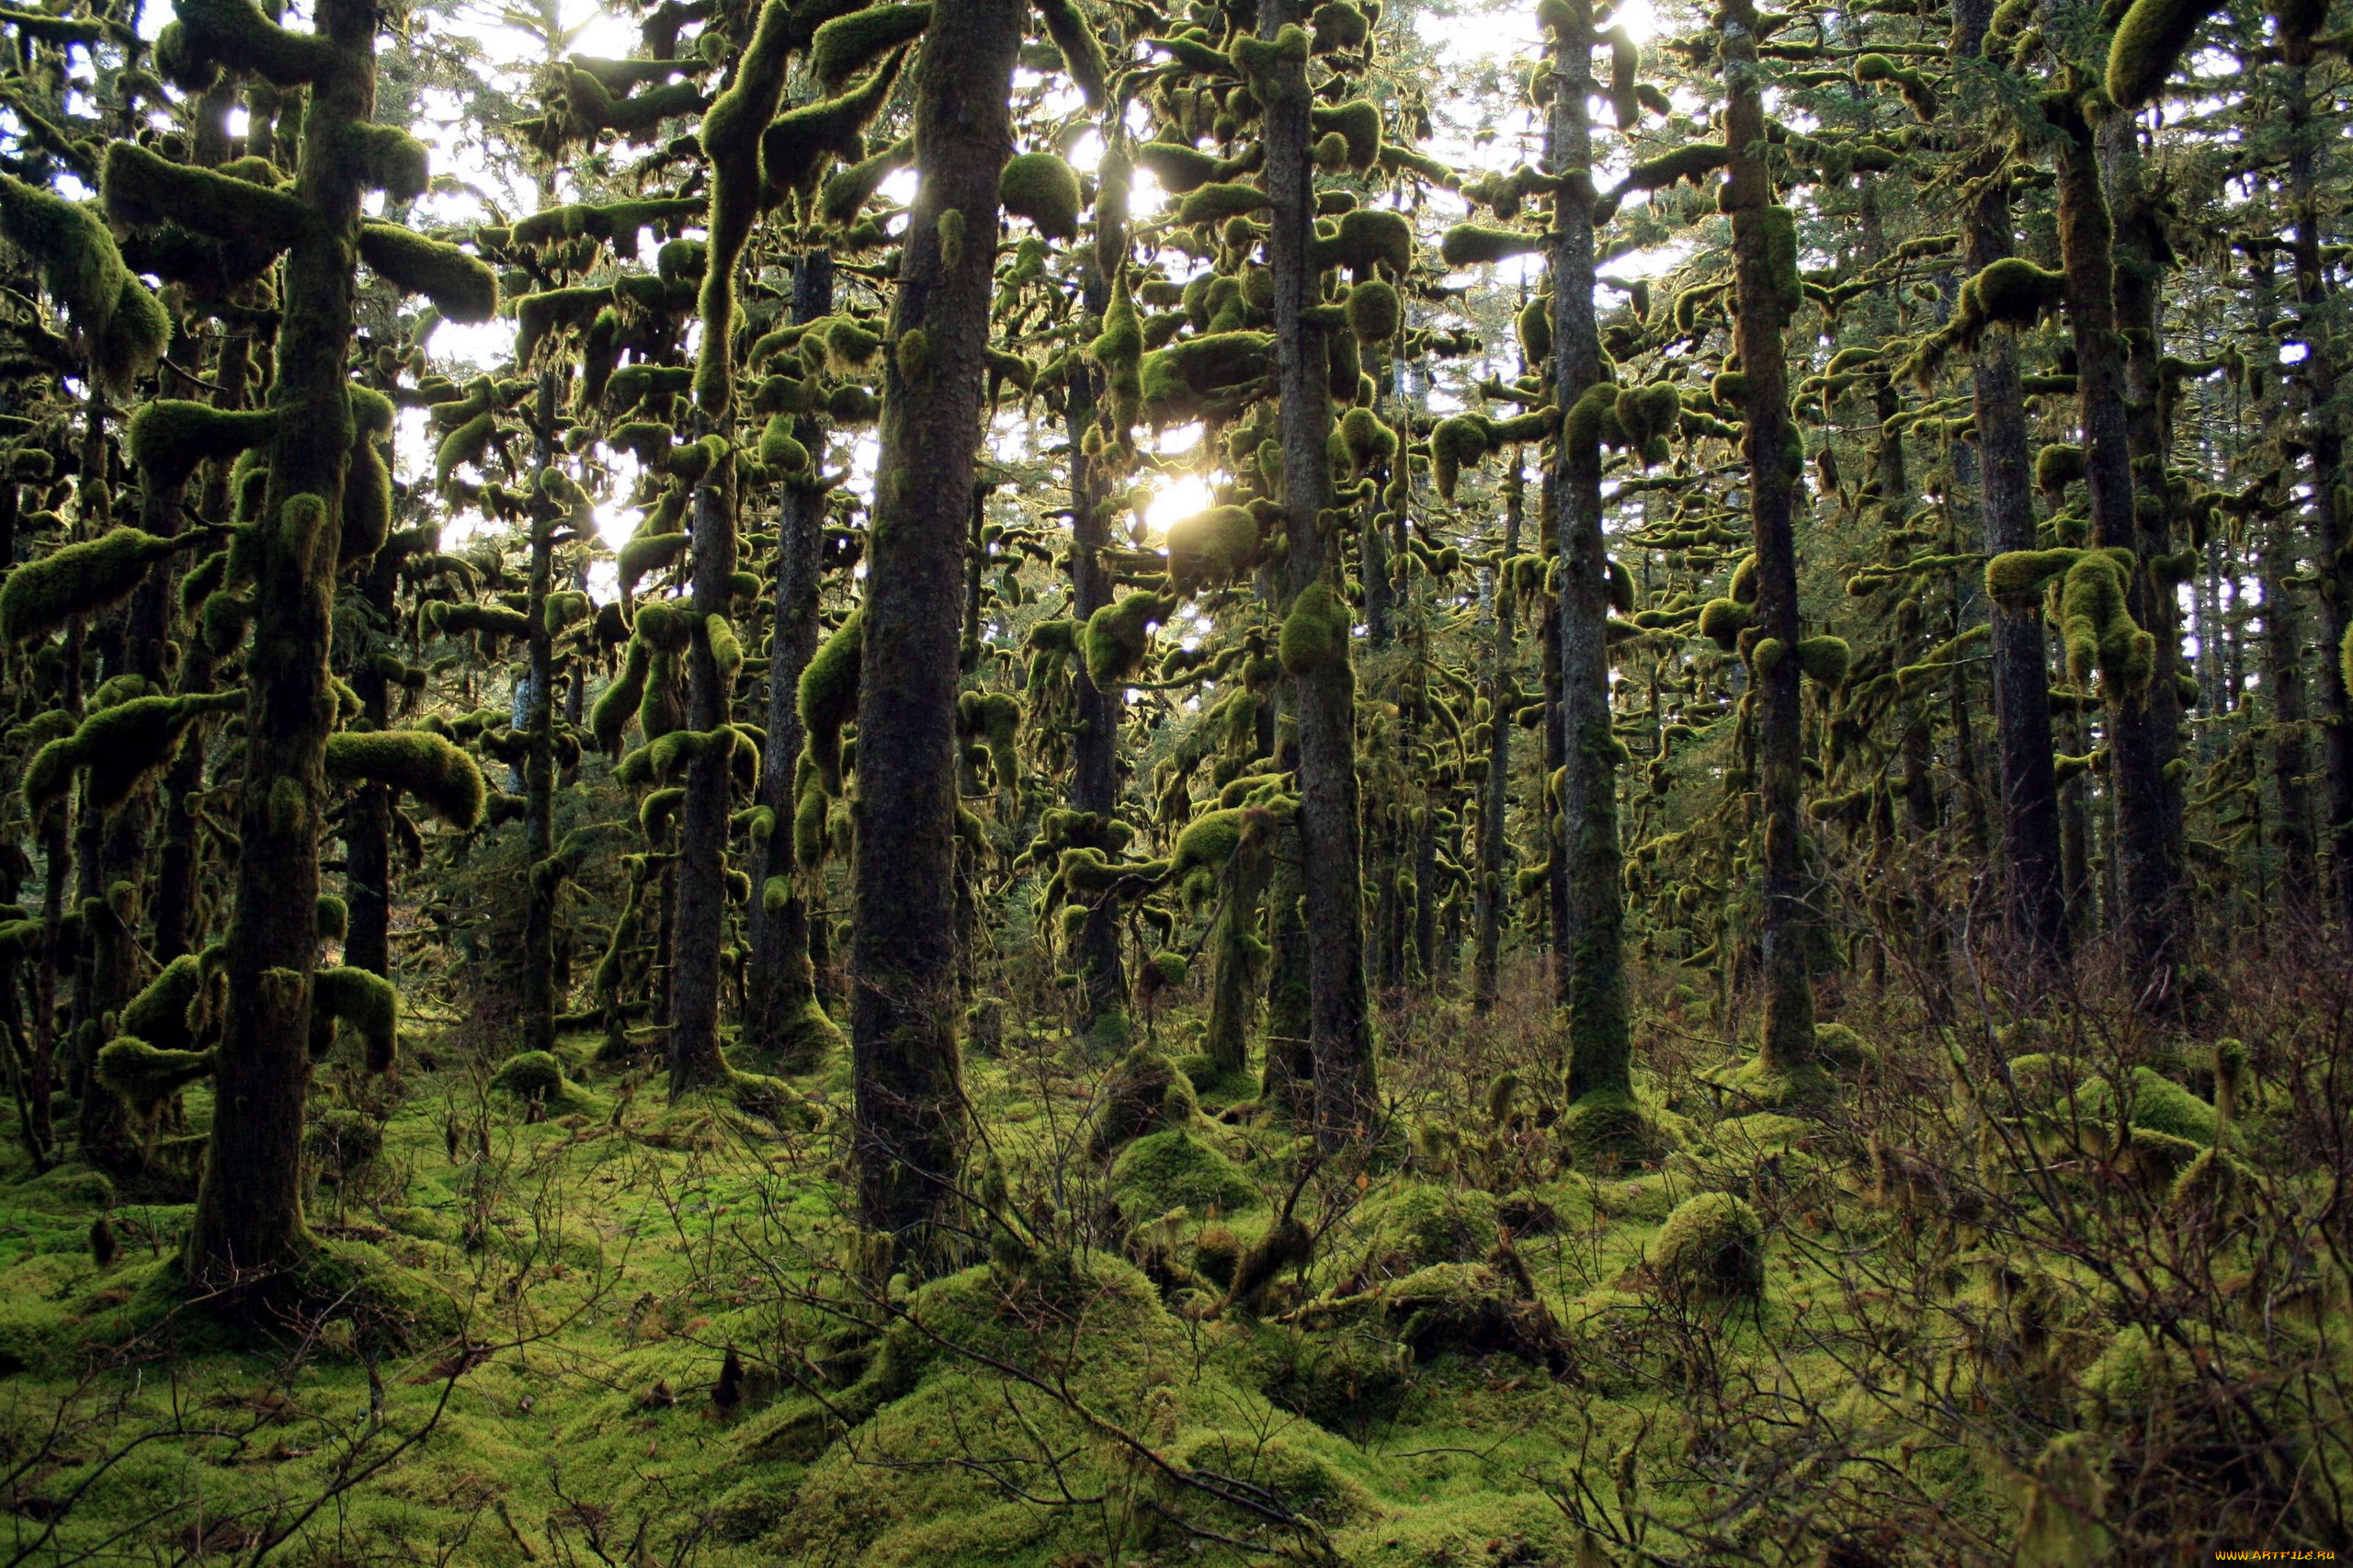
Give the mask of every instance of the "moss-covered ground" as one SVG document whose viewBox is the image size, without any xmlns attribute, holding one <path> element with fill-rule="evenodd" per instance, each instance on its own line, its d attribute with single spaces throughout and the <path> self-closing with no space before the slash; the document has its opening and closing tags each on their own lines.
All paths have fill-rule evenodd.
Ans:
<svg viewBox="0 0 2353 1568">
<path fill-rule="evenodd" d="M 1116 1065 L 1056 1035 L 1015 1035 L 1000 1056 L 968 1064 L 978 1124 L 973 1202 L 923 1283 L 847 1223 L 838 1141 L 843 1071 L 801 1081 L 819 1124 L 783 1131 L 722 1102 L 671 1105 L 655 1080 L 596 1065 L 591 1040 L 566 1040 L 558 1093 L 537 1104 L 497 1085 L 491 1064 L 414 1072 L 394 1085 L 323 1074 L 321 1106 L 381 1124 L 381 1137 L 321 1141 L 312 1218 L 322 1251 L 304 1280 L 221 1308 L 185 1298 L 173 1258 L 190 1196 L 169 1136 L 142 1178 L 10 1166 L 0 1187 L 0 1449 L 14 1561 L 744 1564 L 1096 1564 L 1274 1560 L 1395 1565 L 1665 1562 L 2005 1562 L 2052 1437 L 2089 1431 L 2122 1483 L 2143 1484 L 2196 1443 L 2243 1494 L 2343 1473 L 2343 1438 L 2314 1435 L 2335 1396 L 2282 1391 L 2277 1368 L 2342 1365 L 2340 1285 L 2308 1268 L 2303 1309 L 2262 1314 L 2177 1301 L 2195 1243 L 2211 1276 L 2272 1267 L 2259 1236 L 2213 1244 L 2148 1175 L 2088 1137 L 1991 1169 L 2020 1116 L 1955 1119 L 1949 1085 L 1909 1153 L 1845 1120 L 1749 1109 L 1696 1071 L 1642 1077 L 1641 1099 L 1667 1155 L 1626 1168 L 1576 1168 L 1540 1089 L 1477 1082 L 1479 1064 L 1396 1071 L 1401 1126 L 1369 1159 L 1301 1176 L 1301 1142 L 1246 1101 L 1246 1083 L 1174 1086 L 1106 1153 L 1094 1133 Z M 2066 1227 L 2133 1221 L 2174 1279 L 2154 1287 L 2065 1248 Z M 1886 1052 L 1845 1097 L 1938 1099 Z M 2167 1079 L 2165 1125 L 2213 1134 L 2208 1102 Z M 2215 1356 L 2253 1392 L 2238 1405 L 2197 1391 Z M 2222 1431 L 2250 1410 L 2270 1422 L 2270 1440 Z M 2262 1119 L 2236 1136 L 2258 1176 Z M 209 1119 L 201 1089 L 183 1108 L 190 1132 Z"/>
</svg>

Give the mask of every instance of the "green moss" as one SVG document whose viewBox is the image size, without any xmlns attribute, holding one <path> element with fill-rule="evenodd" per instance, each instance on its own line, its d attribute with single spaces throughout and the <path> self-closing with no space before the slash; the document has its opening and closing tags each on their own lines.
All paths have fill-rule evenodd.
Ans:
<svg viewBox="0 0 2353 1568">
<path fill-rule="evenodd" d="M 841 731 L 856 718 L 862 661 L 862 610 L 853 612 L 821 645 L 803 670 L 797 695 L 797 710 L 804 728 L 806 751 L 830 791 L 839 791 L 842 765 Z"/>
<path fill-rule="evenodd" d="M 1232 582 L 1246 574 L 1256 562 L 1261 540 L 1256 517 L 1245 507 L 1227 505 L 1198 513 L 1169 525 L 1166 537 L 1171 589 L 1185 595 L 1207 584 Z"/>
<path fill-rule="evenodd" d="M 1069 74 L 1090 108 L 1100 108 L 1106 98 L 1109 68 L 1103 46 L 1074 0 L 1040 0 L 1037 10 Z"/>
<path fill-rule="evenodd" d="M 158 1048 L 134 1037 L 115 1038 L 97 1052 L 94 1068 L 101 1082 L 142 1118 L 187 1086 L 212 1074 L 216 1057 L 212 1051 L 193 1051 Z"/>
<path fill-rule="evenodd" d="M 1347 657 L 1347 643 L 1353 621 L 1347 602 L 1327 583 L 1319 581 L 1300 591 L 1283 622 L 1279 637 L 1279 654 L 1284 671 L 1295 677 L 1310 676 Z"/>
<path fill-rule="evenodd" d="M 1380 1196 L 1365 1205 L 1358 1216 L 1366 1234 L 1366 1259 L 1370 1267 L 1400 1276 L 1438 1264 L 1476 1262 L 1493 1252 L 1499 1236 L 1494 1196 L 1475 1188 L 1415 1183 Z"/>
<path fill-rule="evenodd" d="M 1370 170 L 1378 160 L 1381 143 L 1381 121 L 1378 107 L 1369 98 L 1357 98 L 1329 107 L 1317 106 L 1311 110 L 1313 132 L 1318 136 L 1341 136 L 1345 148 L 1344 165 L 1358 174 Z"/>
<path fill-rule="evenodd" d="M 1414 246 L 1412 225 L 1404 213 L 1387 209 L 1359 208 L 1340 215 L 1335 233 L 1315 241 L 1313 258 L 1319 269 L 1345 266 L 1358 279 L 1371 276 L 1375 267 L 1384 267 L 1393 276 L 1403 278 L 1412 267 Z"/>
<path fill-rule="evenodd" d="M 306 231 L 310 210 L 298 197 L 210 169 L 169 161 L 142 144 L 119 140 L 108 146 L 101 182 L 107 211 L 123 223 L 142 228 L 172 223 L 220 239 L 235 239 L 256 247 L 265 255 L 288 248 Z"/>
<path fill-rule="evenodd" d="M 1461 268 L 1500 262 L 1518 256 L 1538 254 L 1545 245 L 1541 235 L 1466 222 L 1449 229 L 1441 240 L 1441 258 L 1449 267 Z"/>
<path fill-rule="evenodd" d="M 65 546 L 16 567 L 0 585 L 0 635 L 17 642 L 43 636 L 77 616 L 103 609 L 131 596 L 152 566 L 186 542 L 158 538 L 133 528 L 118 527 L 97 539 Z"/>
<path fill-rule="evenodd" d="M 497 276 L 487 264 L 453 244 L 433 239 L 392 223 L 362 223 L 358 242 L 361 259 L 381 278 L 401 290 L 427 298 L 445 318 L 457 324 L 489 322 L 498 312 Z"/>
<path fill-rule="evenodd" d="M 1746 1201 L 1727 1193 L 1701 1193 L 1683 1201 L 1670 1215 L 1654 1243 L 1649 1263 L 1654 1276 L 1664 1288 L 1708 1299 L 1753 1298 L 1762 1294 L 1764 1287 L 1762 1224 Z"/>
<path fill-rule="evenodd" d="M 158 398 L 146 401 L 133 414 L 127 432 L 131 458 L 141 468 L 142 483 L 152 490 L 167 490 L 183 483 L 202 462 L 229 460 L 248 449 L 267 444 L 275 431 L 277 417 L 275 410 L 225 411 L 191 400 Z"/>
<path fill-rule="evenodd" d="M 1149 591 L 1137 591 L 1095 611 L 1086 623 L 1083 635 L 1086 670 L 1090 679 L 1098 689 L 1108 691 L 1123 684 L 1142 665 L 1153 627 L 1165 616 L 1169 608 L 1167 601 Z"/>
<path fill-rule="evenodd" d="M 1177 1127 L 1140 1137 L 1120 1150 L 1109 1176 L 1111 1193 L 1131 1223 L 1142 1224 L 1182 1207 L 1196 1220 L 1264 1208 L 1267 1199 L 1256 1186 L 1226 1155 L 1186 1128 Z"/>
<path fill-rule="evenodd" d="M 1016 154 L 1003 167 L 999 187 L 1000 201 L 1007 214 L 1030 221 L 1047 239 L 1068 240 L 1076 238 L 1083 195 L 1076 172 L 1059 156 L 1050 152 L 1031 152 Z"/>
<path fill-rule="evenodd" d="M 866 67 L 895 49 L 921 36 L 930 23 L 932 7 L 927 0 L 910 0 L 906 3 L 872 4 L 831 19 L 815 29 L 809 55 L 820 84 L 829 92 L 836 92 Z"/>
<path fill-rule="evenodd" d="M 2134 111 L 2157 95 L 2206 17 L 2217 8 L 2211 0 L 2132 0 L 2110 41 L 2105 78 L 2108 96 L 2121 111 Z"/>
<path fill-rule="evenodd" d="M 312 1016 L 314 1040 L 320 1036 L 326 1019 L 346 1027 L 363 1040 L 365 1063 L 369 1071 L 381 1074 L 391 1071 L 397 1052 L 399 998 L 397 990 L 388 980 L 367 970 L 346 965 L 319 969 L 312 975 Z"/>
<path fill-rule="evenodd" d="M 2071 678 L 2080 686 L 2097 669 L 2103 688 L 2112 698 L 2135 696 L 2146 688 L 2154 665 L 2154 637 L 2133 621 L 2129 609 L 2127 573 L 2132 569 L 2130 552 L 2119 551 L 2089 551 L 2067 568 L 2061 588 L 2061 625 Z"/>
<path fill-rule="evenodd" d="M 863 154 L 862 131 L 887 101 L 904 51 L 893 54 L 858 89 L 790 110 L 772 120 L 761 133 L 759 161 L 761 178 L 771 199 L 780 199 L 782 193 L 810 188 L 833 158 L 856 159 Z"/>
<path fill-rule="evenodd" d="M 127 269 L 106 223 L 87 206 L 67 200 L 6 175 L 0 175 L 0 230 L 33 260 L 48 290 L 92 345 L 94 367 L 108 390 L 122 394 L 155 366 L 169 340 L 172 321 L 162 303 Z"/>
<path fill-rule="evenodd" d="M 468 831 L 481 822 L 487 790 L 478 766 L 469 755 L 444 737 L 421 730 L 378 732 L 346 732 L 329 736 L 326 748 L 326 775 L 332 779 L 377 783 L 412 795 L 450 826 Z"/>
<path fill-rule="evenodd" d="M 2211 1146 L 2217 1138 L 2214 1108 L 2170 1079 L 2145 1066 L 2131 1070 L 2123 1118 L 2133 1127 L 2175 1137 L 2200 1146 Z M 2117 1110 L 2114 1085 L 2106 1078 L 2095 1078 L 2079 1088 L 2070 1101 L 2075 1113 L 2089 1119 L 2114 1116 Z"/>
</svg>

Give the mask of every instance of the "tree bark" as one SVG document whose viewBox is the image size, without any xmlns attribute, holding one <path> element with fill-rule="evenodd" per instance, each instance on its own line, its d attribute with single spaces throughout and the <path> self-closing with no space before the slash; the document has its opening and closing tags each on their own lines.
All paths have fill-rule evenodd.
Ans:
<svg viewBox="0 0 2353 1568">
<path fill-rule="evenodd" d="M 1316 667 L 1294 676 L 1294 699 L 1299 739 L 1299 814 L 1311 996 L 1316 1140 L 1327 1155 L 1370 1136 L 1379 1117 L 1374 1060 L 1364 974 L 1362 890 L 1355 732 L 1355 676 L 1345 633 Z M 1312 108 L 1302 41 L 1300 53 L 1277 64 L 1274 97 L 1263 106 L 1267 192 L 1272 207 L 1270 242 L 1290 585 L 1293 599 L 1320 585 L 1340 597 L 1340 562 L 1323 518 L 1331 503 L 1329 366 L 1323 329 L 1306 313 L 1321 298 L 1315 260 Z M 1299 0 L 1277 0 L 1260 7 L 1261 36 L 1274 39 L 1301 20 Z"/>
<path fill-rule="evenodd" d="M 1070 381 L 1066 425 L 1071 445 L 1070 483 L 1074 538 L 1070 562 L 1073 617 L 1081 626 L 1113 599 L 1113 584 L 1100 555 L 1111 544 L 1111 519 L 1115 509 L 1107 476 L 1083 449 L 1086 431 L 1095 424 L 1100 374 L 1092 365 L 1080 364 Z M 1082 660 L 1074 661 L 1074 730 L 1072 744 L 1071 810 L 1108 820 L 1117 807 L 1117 743 L 1123 704 L 1120 693 L 1098 690 Z M 1083 1034 L 1095 1039 L 1099 1029 L 1123 1038 L 1127 1031 L 1127 983 L 1123 969 L 1118 899 L 1099 899 L 1090 908 L 1076 946 Z M 1096 331 L 1108 297 L 1104 279 L 1091 274 L 1086 288 L 1090 333 Z"/>
<path fill-rule="evenodd" d="M 1495 590 L 1487 687 L 1489 719 L 1486 777 L 1481 784 L 1474 890 L 1472 983 L 1472 1009 L 1481 1016 L 1492 1010 L 1498 994 L 1501 932 L 1508 840 L 1506 830 L 1510 791 L 1510 733 L 1516 726 L 1516 713 L 1506 710 L 1507 697 L 1517 698 L 1513 684 L 1515 617 L 1510 595 Z M 1505 528 L 1500 557 L 1507 562 L 1518 553 L 1524 513 L 1525 482 L 1522 451 L 1515 445 L 1505 478 Z"/>
<path fill-rule="evenodd" d="M 1562 962 L 1563 997 L 1568 1006 L 1569 1095 L 1572 1100 L 1631 1095 L 1631 1036 L 1622 948 L 1623 869 L 1617 804 L 1617 760 L 1622 748 L 1615 734 L 1609 690 L 1608 583 L 1598 442 L 1566 435 L 1556 444 L 1555 531 L 1560 551 L 1559 642 L 1564 748 L 1562 796 L 1565 881 L 1573 936 Z M 1548 129 L 1549 173 L 1562 183 L 1554 199 L 1550 265 L 1552 299 L 1553 392 L 1559 407 L 1569 410 L 1603 380 L 1594 299 L 1596 261 L 1591 170 L 1592 22 L 1588 0 L 1569 0 L 1559 8 Z"/>
<path fill-rule="evenodd" d="M 797 704 L 799 682 L 818 645 L 824 493 L 816 482 L 824 449 L 824 430 L 813 415 L 796 419 L 794 435 L 811 453 L 810 483 L 786 482 L 779 515 L 779 565 L 771 642 L 767 711 L 767 749 L 764 754 L 760 798 L 776 821 L 761 852 L 750 919 L 751 962 L 743 1037 L 753 1058 L 791 1074 L 813 1071 L 841 1038 L 818 1002 L 811 954 L 810 902 L 805 871 L 797 865 L 792 833 L 798 764 L 804 739 Z M 833 309 L 834 268 L 830 251 L 818 247 L 802 253 L 796 265 L 791 312 L 796 323 L 819 319 Z M 785 881 L 784 897 L 773 915 L 767 908 L 766 889 L 779 877 Z"/>
<path fill-rule="evenodd" d="M 2058 189 L 2059 224 L 2066 278 L 2065 300 L 2075 351 L 2093 544 L 2137 551 L 2141 542 L 2135 517 L 2122 355 L 2115 311 L 2112 228 L 2101 181 L 2093 130 L 2079 115 L 2062 114 Z M 2172 877 L 2165 850 L 2165 805 L 2158 729 L 2149 703 L 2140 694 L 2107 692 L 2110 787 L 2115 805 L 2113 867 L 2128 972 L 2144 1007 L 2161 1011 L 2174 997 L 2176 962 Z M 2151 593 L 2147 572 L 2137 568 L 2128 574 L 2127 607 L 2137 625 L 2149 626 Z"/>
<path fill-rule="evenodd" d="M 980 422 L 1001 170 L 1010 152 L 1009 81 L 1026 13 L 1015 0 L 937 0 L 915 73 L 919 181 L 890 326 L 893 344 L 922 332 L 921 381 L 910 384 L 889 356 L 863 637 L 868 678 L 860 682 L 851 1017 L 857 1116 L 853 1150 L 861 1221 L 899 1240 L 902 1256 L 937 1251 L 936 1226 L 954 1199 L 965 1124 L 955 1021 L 956 712 L 961 568 Z M 943 247 L 940 220 L 951 212 L 962 243 Z"/>
<path fill-rule="evenodd" d="M 1799 607 L 1792 512 L 1794 429 L 1789 415 L 1784 331 L 1795 302 L 1784 293 L 1791 279 L 1777 277 L 1769 231 L 1772 194 L 1763 152 L 1767 133 L 1757 53 L 1756 15 L 1751 0 L 1731 0 L 1720 13 L 1727 97 L 1724 131 L 1731 154 L 1721 205 L 1732 215 L 1736 287 L 1735 338 L 1745 381 L 1743 452 L 1750 481 L 1752 534 L 1757 569 L 1756 638 L 1779 640 L 1782 653 L 1756 679 L 1759 823 L 1762 830 L 1763 903 L 1761 963 L 1766 1002 L 1758 1068 L 1768 1078 L 1802 1081 L 1815 1072 L 1809 912 L 1800 811 L 1802 778 Z"/>
<path fill-rule="evenodd" d="M 316 28 L 335 45 L 332 63 L 311 86 L 295 188 L 313 220 L 286 256 L 274 399 L 278 413 L 258 543 L 235 906 L 226 942 L 227 1002 L 215 1075 L 216 1119 L 186 1255 L 191 1284 L 217 1288 L 249 1271 L 287 1265 L 308 1248 L 299 1179 L 307 1088 L 310 978 L 314 960 L 324 751 L 336 707 L 327 667 L 344 484 L 354 432 L 346 370 L 352 338 L 360 184 L 347 133 L 373 113 L 377 9 L 369 0 L 319 0 Z"/>
<path fill-rule="evenodd" d="M 2001 837 L 2005 924 L 2009 937 L 2034 965 L 2054 971 L 2066 961 L 2069 944 L 2041 609 L 2013 611 L 1995 603 L 1989 609 L 1992 676 L 2003 824 Z M 1989 554 L 2036 548 L 2028 437 L 2014 336 L 1999 328 L 1984 339 L 1972 361 L 1984 549 Z M 1964 257 L 1972 272 L 2014 254 L 2007 185 L 1993 167 L 1972 168 L 1984 184 L 1964 217 Z M 1992 14 L 1992 0 L 1955 0 L 1952 41 L 1957 58 L 1978 59 Z M 1955 95 L 1955 114 L 1966 123 L 1978 106 L 1968 96 Z M 1982 164 L 1995 164 L 2007 155 L 1998 144 L 1983 153 Z"/>
</svg>

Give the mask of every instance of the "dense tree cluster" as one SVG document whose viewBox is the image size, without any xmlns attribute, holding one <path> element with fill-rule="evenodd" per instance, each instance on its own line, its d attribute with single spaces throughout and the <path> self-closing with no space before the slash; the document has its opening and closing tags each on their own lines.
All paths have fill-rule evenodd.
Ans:
<svg viewBox="0 0 2353 1568">
<path fill-rule="evenodd" d="M 0 1001 L 12 1129 L 29 1175 L 72 1165 L 188 1205 L 173 1278 L 205 1300 L 315 1301 L 351 1263 L 305 1217 L 347 1120 L 460 1063 L 534 1125 L 620 1085 L 758 1138 L 838 1137 L 844 1233 L 877 1298 L 1122 1249 L 1186 1314 L 1317 1325 L 1378 1299 L 1409 1349 L 1512 1354 L 1563 1378 L 1592 1358 L 1513 1251 L 1533 1169 L 1684 1183 L 1638 1274 L 1684 1306 L 1765 1298 L 1757 1180 L 1711 1179 L 1733 1138 L 1851 1134 L 1903 1229 L 1977 1224 L 1862 1107 L 1894 1085 L 1962 1108 L 1952 1156 L 2007 1201 L 2088 1165 L 2191 1228 L 2261 1210 L 2239 1270 L 2298 1300 L 2336 1393 L 2218 1392 L 2210 1418 L 2253 1427 L 2216 1517 L 2341 1544 L 2344 1411 L 2347 950 L 2353 945 L 2353 471 L 2347 468 L 2347 34 L 2321 1 L 1889 0 L 1661 11 L 1568 0 L 1478 14 L 1540 43 L 1480 79 L 1432 74 L 1444 18 L 1400 0 L 660 0 L 626 58 L 582 55 L 555 8 L 503 18 L 540 57 L 506 86 L 389 42 L 420 22 L 361 1 L 175 0 L 169 18 L 81 0 L 0 13 Z M 2203 1534 L 2112 1506 L 2072 1415 L 2005 1433 L 2022 1490 L 1995 1534 L 2038 1565 Z M 1512 1210 L 1492 1247 L 1306 1285 L 1352 1195 L 1402 1169 Z M 992 1126 L 972 1073 L 1034 1057 L 1074 1064 L 1096 1085 L 1074 1153 Z M 2144 1356 L 2278 1369 L 2300 1352 L 2190 1341 L 2132 1305 L 2165 1292 L 2072 1257 Z M 2311 977 L 2335 1010 L 2334 1044 L 2298 1066 L 2246 1009 L 2270 973 Z M 1541 1040 L 1470 1106 L 1421 1099 L 1454 1034 Z M 1731 1561 L 1732 1524 L 1643 1546 L 1625 1483 L 1581 1539 L 1654 1561 Z M 2024 1263 L 1998 1285 L 2009 1378 L 2054 1367 Z M 1331 1542 L 1273 1485 L 1215 1496 L 1262 1540 Z M 408 127 L 453 91 L 491 128 L 446 170 Z M 1123 1193 L 1102 1232 L 1061 1185 L 1065 1156 Z M 1805 1562 L 1894 1562 L 1899 1545 L 1798 1533 Z M 907 1391 L 869 1369 L 831 1416 L 851 1427 Z M 1206 1139 L 1249 1129 L 1273 1203 Z"/>
</svg>

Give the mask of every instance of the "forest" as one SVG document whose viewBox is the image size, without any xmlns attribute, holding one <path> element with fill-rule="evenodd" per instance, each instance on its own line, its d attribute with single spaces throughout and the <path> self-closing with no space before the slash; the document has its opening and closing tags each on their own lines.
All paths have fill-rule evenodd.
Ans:
<svg viewBox="0 0 2353 1568">
<path fill-rule="evenodd" d="M 2353 11 L 2318 0 L 0 0 L 0 1564 L 1142 1568 L 1196 1562 L 1424 1568 L 2131 1568 L 2353 1551 Z"/>
</svg>

